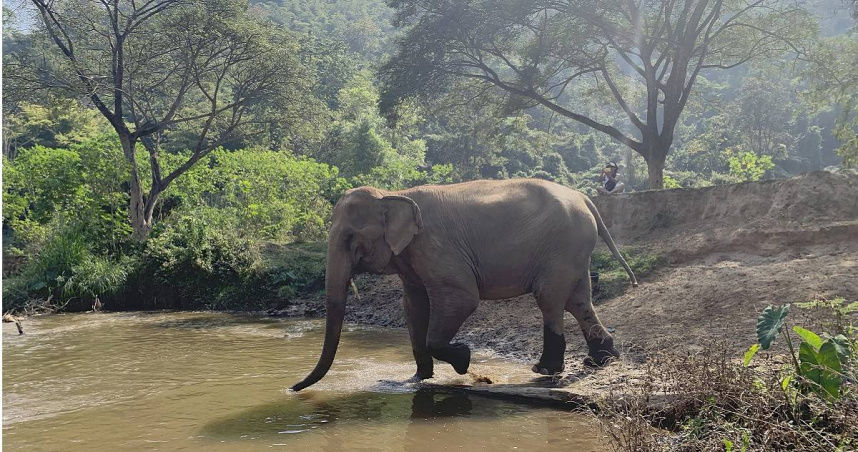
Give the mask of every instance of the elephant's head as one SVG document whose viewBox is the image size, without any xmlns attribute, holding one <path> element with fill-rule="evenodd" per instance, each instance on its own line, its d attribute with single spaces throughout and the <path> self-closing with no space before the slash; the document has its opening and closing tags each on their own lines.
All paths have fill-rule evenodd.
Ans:
<svg viewBox="0 0 858 452">
<path fill-rule="evenodd" d="M 292 390 L 298 391 L 319 381 L 329 369 L 335 357 L 343 322 L 347 290 L 350 280 L 354 274 L 366 272 L 380 273 L 387 267 L 392 257 L 399 254 L 405 249 L 422 227 L 422 220 L 419 206 L 409 197 L 398 195 L 387 195 L 382 191 L 371 188 L 360 188 L 347 191 L 335 206 L 329 235 L 326 274 L 326 307 L 327 313 L 325 339 L 321 356 L 315 368 L 304 380 L 293 386 Z"/>
</svg>

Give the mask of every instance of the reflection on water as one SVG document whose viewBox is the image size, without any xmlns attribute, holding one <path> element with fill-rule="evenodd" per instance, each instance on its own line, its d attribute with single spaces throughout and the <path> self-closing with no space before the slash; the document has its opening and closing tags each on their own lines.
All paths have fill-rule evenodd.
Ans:
<svg viewBox="0 0 858 452">
<path fill-rule="evenodd" d="M 598 425 L 587 416 L 449 392 L 419 391 L 400 383 L 414 372 L 406 332 L 354 326 L 347 327 L 334 367 L 321 383 L 298 394 L 285 389 L 314 366 L 322 339 L 323 322 L 316 320 L 285 320 L 212 313 L 128 313 L 61 315 L 27 319 L 27 334 L 19 337 L 12 324 L 3 325 L 3 443 L 10 450 L 242 450 L 276 446 L 299 450 L 435 450 L 449 448 L 524 450 L 547 446 L 578 450 L 602 450 Z M 480 363 L 496 373 L 523 367 L 484 359 Z"/>
<path fill-rule="evenodd" d="M 430 389 L 421 389 L 408 393 L 381 393 L 361 392 L 330 397 L 320 397 L 310 392 L 276 402 L 259 406 L 224 419 L 220 419 L 205 425 L 201 430 L 208 436 L 219 438 L 229 438 L 244 434 L 267 435 L 286 433 L 298 433 L 328 425 L 326 429 L 338 422 L 365 421 L 375 423 L 396 423 L 404 419 L 427 420 L 449 417 L 466 416 L 488 419 L 523 413 L 528 408 L 483 398 L 475 405 L 467 394 L 459 392 L 440 392 Z"/>
</svg>

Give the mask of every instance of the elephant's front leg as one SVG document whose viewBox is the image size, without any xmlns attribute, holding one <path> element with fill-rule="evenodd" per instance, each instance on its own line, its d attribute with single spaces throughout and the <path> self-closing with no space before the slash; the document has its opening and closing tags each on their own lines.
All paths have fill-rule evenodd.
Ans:
<svg viewBox="0 0 858 452">
<path fill-rule="evenodd" d="M 429 322 L 429 299 L 424 287 L 417 285 L 411 284 L 403 280 L 403 284 L 405 295 L 403 300 L 407 324 L 413 352 L 417 367 L 417 371 L 412 380 L 417 381 L 433 377 L 433 359 L 427 345 L 427 334 Z"/>
<path fill-rule="evenodd" d="M 470 290 L 447 286 L 430 288 L 429 293 L 431 310 L 427 340 L 428 349 L 434 358 L 450 363 L 458 374 L 466 374 L 469 368 L 471 353 L 469 347 L 463 343 L 450 343 L 463 323 L 478 306 L 479 298 L 475 287 Z"/>
</svg>

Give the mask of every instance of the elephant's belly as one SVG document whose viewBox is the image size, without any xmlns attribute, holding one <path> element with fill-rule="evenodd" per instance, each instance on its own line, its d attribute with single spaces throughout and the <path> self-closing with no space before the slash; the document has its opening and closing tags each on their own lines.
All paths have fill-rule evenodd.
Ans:
<svg viewBox="0 0 858 452">
<path fill-rule="evenodd" d="M 537 268 L 541 267 L 538 256 L 526 255 L 530 250 L 521 250 L 518 254 L 516 260 L 507 255 L 493 255 L 483 260 L 483 264 L 479 269 L 477 275 L 477 281 L 481 299 L 491 300 L 515 297 L 532 292 L 532 283 L 538 276 Z"/>
<path fill-rule="evenodd" d="M 524 276 L 523 272 L 501 272 L 502 274 L 489 275 L 492 277 L 484 278 L 478 282 L 478 285 L 481 299 L 492 300 L 509 298 L 518 296 L 531 292 L 530 284 L 524 280 Z"/>
<path fill-rule="evenodd" d="M 480 298 L 484 300 L 495 300 L 515 297 L 531 292 L 517 285 L 515 286 L 497 287 L 493 287 L 490 289 L 480 289 Z"/>
</svg>

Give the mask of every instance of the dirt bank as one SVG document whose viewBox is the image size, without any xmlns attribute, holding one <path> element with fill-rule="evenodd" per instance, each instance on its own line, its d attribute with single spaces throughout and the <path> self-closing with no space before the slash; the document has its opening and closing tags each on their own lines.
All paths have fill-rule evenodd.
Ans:
<svg viewBox="0 0 858 452">
<path fill-rule="evenodd" d="M 754 342 L 754 326 L 757 314 L 768 304 L 801 302 L 817 298 L 845 297 L 848 301 L 858 299 L 858 176 L 816 172 L 786 180 L 770 181 L 706 188 L 642 192 L 594 199 L 616 242 L 622 247 L 642 247 L 664 256 L 666 264 L 642 280 L 640 287 L 597 304 L 597 313 L 622 345 L 625 358 L 607 380 L 634 372 L 634 367 L 654 350 L 697 351 L 716 341 L 738 354 Z M 542 349 L 541 315 L 531 295 L 511 299 L 483 302 L 463 327 L 458 338 L 476 348 L 521 361 L 536 361 Z M 362 301 L 349 299 L 347 321 L 395 327 L 404 327 L 399 278 L 364 276 L 357 279 Z M 580 363 L 587 351 L 575 320 L 566 314 L 567 370 L 572 375 L 583 370 Z M 293 308 L 294 314 L 323 312 L 319 298 Z"/>
</svg>

